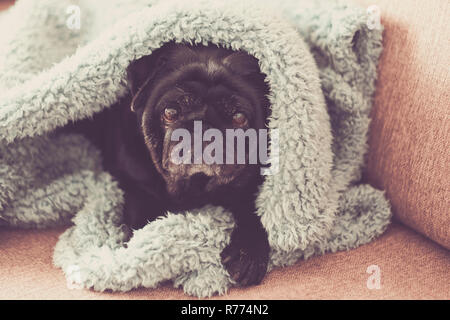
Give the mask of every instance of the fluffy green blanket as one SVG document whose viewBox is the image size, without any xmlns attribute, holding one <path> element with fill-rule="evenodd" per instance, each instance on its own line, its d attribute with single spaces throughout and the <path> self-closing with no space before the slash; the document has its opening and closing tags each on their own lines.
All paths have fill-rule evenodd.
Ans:
<svg viewBox="0 0 450 320">
<path fill-rule="evenodd" d="M 376 65 L 381 49 L 381 30 L 369 28 L 366 10 L 339 1 L 236 1 L 78 0 L 20 1 L 0 20 L 0 226 L 28 228 L 39 228 L 72 223 L 60 238 L 54 253 L 54 262 L 76 286 L 98 290 L 126 291 L 140 286 L 151 288 L 166 280 L 173 280 L 174 286 L 182 286 L 187 293 L 201 297 L 224 293 L 233 283 L 220 261 L 220 252 L 227 245 L 234 222 L 231 215 L 221 207 L 207 207 L 178 215 L 170 214 L 133 233 L 131 239 L 125 243 L 129 231 L 121 224 L 123 195 L 113 177 L 102 170 L 100 153 L 83 136 L 59 134 L 54 131 L 72 120 L 85 118 L 112 105 L 127 92 L 126 69 L 130 62 L 150 53 L 171 40 L 195 43 L 213 43 L 236 50 L 244 50 L 257 57 L 270 85 L 272 110 L 269 127 L 278 131 L 277 160 L 272 149 L 271 162 L 279 171 L 266 177 L 257 199 L 258 213 L 268 233 L 271 247 L 270 268 L 292 264 L 299 259 L 322 253 L 353 248 L 371 241 L 386 229 L 391 215 L 389 205 L 382 192 L 359 182 L 365 155 L 370 111 L 376 76 Z"/>
</svg>

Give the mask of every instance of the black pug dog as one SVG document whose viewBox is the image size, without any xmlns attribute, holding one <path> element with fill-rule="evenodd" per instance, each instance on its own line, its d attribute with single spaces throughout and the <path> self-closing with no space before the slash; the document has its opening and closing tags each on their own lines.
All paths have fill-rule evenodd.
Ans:
<svg viewBox="0 0 450 320">
<path fill-rule="evenodd" d="M 66 129 L 70 131 L 82 132 L 98 146 L 102 152 L 104 166 L 118 181 L 125 194 L 125 223 L 133 229 L 138 229 L 169 211 L 176 212 L 201 207 L 208 204 L 225 207 L 233 214 L 236 224 L 231 236 L 231 241 L 221 254 L 222 263 L 233 279 L 243 286 L 259 284 L 266 274 L 270 250 L 267 235 L 256 212 L 255 199 L 263 178 L 260 173 L 261 164 L 177 164 L 170 160 L 170 156 L 178 142 L 172 141 L 171 136 L 175 129 L 183 128 L 193 133 L 194 121 L 202 121 L 202 131 L 212 128 L 218 129 L 225 135 L 227 129 L 264 129 L 270 110 L 267 95 L 269 91 L 264 75 L 260 71 L 257 59 L 244 52 L 237 52 L 211 45 L 206 46 L 178 44 L 172 42 L 165 45 L 151 54 L 133 62 L 128 69 L 130 93 L 116 105 L 88 119 L 69 125 Z M 246 160 L 250 150 L 246 148 Z"/>
</svg>

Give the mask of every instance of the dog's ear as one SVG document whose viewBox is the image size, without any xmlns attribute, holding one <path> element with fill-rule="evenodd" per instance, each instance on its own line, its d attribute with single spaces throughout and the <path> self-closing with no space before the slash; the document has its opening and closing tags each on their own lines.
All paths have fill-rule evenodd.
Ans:
<svg viewBox="0 0 450 320">
<path fill-rule="evenodd" d="M 245 52 L 241 51 L 237 51 L 227 56 L 223 59 L 223 64 L 233 71 L 235 73 L 242 76 L 248 76 L 260 73 L 260 70 L 258 60 L 254 57 Z"/>
<path fill-rule="evenodd" d="M 156 50 L 155 52 L 150 55 L 141 58 L 132 62 L 128 68 L 127 71 L 128 82 L 132 97 L 131 110 L 134 112 L 145 104 L 149 90 L 146 90 L 151 84 L 158 72 L 163 69 L 167 62 L 167 59 L 161 51 Z"/>
</svg>

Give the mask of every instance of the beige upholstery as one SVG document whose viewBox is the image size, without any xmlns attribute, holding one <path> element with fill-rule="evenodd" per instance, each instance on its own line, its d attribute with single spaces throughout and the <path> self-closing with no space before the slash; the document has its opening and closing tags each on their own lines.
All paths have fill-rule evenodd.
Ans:
<svg viewBox="0 0 450 320">
<path fill-rule="evenodd" d="M 358 0 L 367 5 L 378 3 L 381 9 L 382 22 L 385 26 L 384 39 L 384 52 L 381 58 L 370 139 L 370 150 L 367 176 L 373 185 L 386 190 L 397 219 L 450 249 L 450 23 L 450 1 L 446 0 L 423 1 L 419 0 Z"/>
<path fill-rule="evenodd" d="M 372 243 L 348 252 L 341 252 L 312 258 L 306 261 L 302 261 L 293 266 L 275 270 L 268 274 L 261 285 L 245 289 L 233 289 L 225 296 L 219 299 L 374 299 L 386 298 L 390 299 L 435 298 L 445 299 L 450 297 L 450 285 L 448 281 L 448 273 L 450 269 L 450 258 L 448 252 L 438 245 L 403 226 L 393 225 L 382 237 Z M 141 289 L 126 293 L 101 293 L 85 290 L 69 290 L 61 270 L 53 267 L 51 259 L 54 246 L 62 229 L 46 231 L 16 231 L 0 230 L 0 299 L 179 299 L 192 298 L 183 294 L 182 289 L 174 289 L 169 285 L 156 289 Z M 381 289 L 368 289 L 367 280 L 371 275 L 365 272 L 370 265 L 377 265 L 380 271 Z"/>
</svg>

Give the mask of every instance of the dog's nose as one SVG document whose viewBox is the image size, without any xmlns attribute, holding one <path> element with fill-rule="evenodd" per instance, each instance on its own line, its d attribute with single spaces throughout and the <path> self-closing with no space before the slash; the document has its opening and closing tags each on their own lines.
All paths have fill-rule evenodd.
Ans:
<svg viewBox="0 0 450 320">
<path fill-rule="evenodd" d="M 199 191 L 203 191 L 206 187 L 207 184 L 211 178 L 212 177 L 210 177 L 203 173 L 195 173 L 190 179 L 190 187 L 194 188 Z"/>
</svg>

